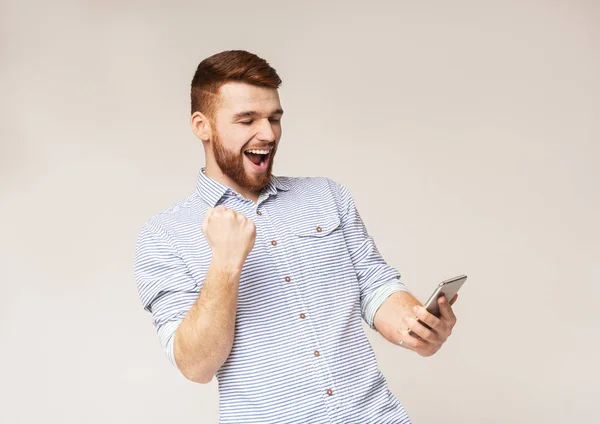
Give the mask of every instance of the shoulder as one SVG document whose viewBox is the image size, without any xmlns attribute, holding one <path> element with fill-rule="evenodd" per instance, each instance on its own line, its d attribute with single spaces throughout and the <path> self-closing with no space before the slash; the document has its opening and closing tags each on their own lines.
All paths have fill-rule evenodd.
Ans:
<svg viewBox="0 0 600 424">
<path fill-rule="evenodd" d="M 345 189 L 342 184 L 330 178 L 321 176 L 315 177 L 297 177 L 277 176 L 278 180 L 291 191 L 295 193 L 310 193 L 313 195 L 320 195 L 318 194 L 327 195 L 336 194 Z"/>
<path fill-rule="evenodd" d="M 138 231 L 138 239 L 150 236 L 154 238 L 159 238 L 171 242 L 194 229 L 200 227 L 205 214 L 208 207 L 195 192 L 184 198 L 178 201 L 162 211 L 155 214 L 146 220 Z"/>
<path fill-rule="evenodd" d="M 319 176 L 317 177 L 288 177 L 278 176 L 278 181 L 287 188 L 288 198 L 304 205 L 316 202 L 323 205 L 328 204 L 332 207 L 337 208 L 340 213 L 346 210 L 348 206 L 348 202 L 352 201 L 350 193 L 346 187 L 340 182 L 328 177 Z"/>
</svg>

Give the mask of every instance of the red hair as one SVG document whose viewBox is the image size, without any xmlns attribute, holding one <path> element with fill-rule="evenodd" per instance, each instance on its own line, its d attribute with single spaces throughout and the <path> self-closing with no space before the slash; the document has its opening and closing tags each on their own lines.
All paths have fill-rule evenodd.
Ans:
<svg viewBox="0 0 600 424">
<path fill-rule="evenodd" d="M 191 83 L 191 113 L 198 111 L 212 119 L 218 100 L 218 92 L 221 86 L 228 82 L 241 82 L 257 86 L 278 89 L 282 82 L 275 69 L 270 66 L 267 61 L 254 54 L 241 50 L 230 50 L 215 54 L 203 60 L 198 66 Z"/>
</svg>

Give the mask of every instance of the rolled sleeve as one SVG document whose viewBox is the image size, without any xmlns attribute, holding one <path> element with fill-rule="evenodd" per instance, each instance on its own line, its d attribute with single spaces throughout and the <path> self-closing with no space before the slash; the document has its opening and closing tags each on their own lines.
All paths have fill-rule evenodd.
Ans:
<svg viewBox="0 0 600 424">
<path fill-rule="evenodd" d="M 174 334 L 179 324 L 197 299 L 200 287 L 191 275 L 183 259 L 177 254 L 177 250 L 164 229 L 156 225 L 146 225 L 141 230 L 137 238 L 134 270 L 137 288 L 144 309 L 152 314 L 152 318 L 162 346 L 171 363 L 175 365 L 173 354 L 173 340 Z"/>
<path fill-rule="evenodd" d="M 382 285 L 364 297 L 361 301 L 361 309 L 363 318 L 372 329 L 377 330 L 374 324 L 374 318 L 376 313 L 379 308 L 387 299 L 392 294 L 401 291 L 408 291 L 407 287 L 399 280 L 392 280 Z"/>
<path fill-rule="evenodd" d="M 169 360 L 173 366 L 177 367 L 174 356 L 174 336 L 177 329 L 182 320 L 183 319 L 179 319 L 172 321 L 170 321 L 160 326 L 157 330 L 160 342 L 163 349 Z"/>
</svg>

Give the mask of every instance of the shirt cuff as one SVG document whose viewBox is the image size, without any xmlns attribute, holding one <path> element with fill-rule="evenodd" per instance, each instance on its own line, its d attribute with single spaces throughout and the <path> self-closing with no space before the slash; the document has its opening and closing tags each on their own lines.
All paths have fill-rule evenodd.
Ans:
<svg viewBox="0 0 600 424">
<path fill-rule="evenodd" d="M 163 348 L 168 358 L 172 365 L 178 368 L 174 357 L 174 336 L 177 329 L 179 325 L 183 319 L 177 319 L 179 320 L 171 321 L 167 322 L 159 327 L 157 331 L 161 345 Z"/>
<path fill-rule="evenodd" d="M 371 328 L 377 331 L 374 325 L 374 318 L 376 313 L 379 308 L 391 294 L 401 291 L 408 291 L 408 289 L 399 279 L 394 279 L 382 285 L 375 290 L 365 296 L 361 306 L 363 318 L 369 326 Z"/>
</svg>

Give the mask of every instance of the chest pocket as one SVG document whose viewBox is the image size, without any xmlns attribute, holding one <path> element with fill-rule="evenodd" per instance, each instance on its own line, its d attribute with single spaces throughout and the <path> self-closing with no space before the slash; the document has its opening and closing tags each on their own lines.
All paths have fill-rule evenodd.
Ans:
<svg viewBox="0 0 600 424">
<path fill-rule="evenodd" d="M 346 244 L 341 226 L 341 221 L 337 214 L 328 214 L 309 218 L 298 221 L 291 230 L 295 239 L 295 256 L 309 269 L 315 270 L 318 269 L 322 273 L 334 272 L 345 259 L 348 255 Z"/>
<path fill-rule="evenodd" d="M 296 236 L 303 238 L 324 238 L 331 234 L 337 230 L 341 231 L 340 227 L 341 223 L 339 217 L 336 215 L 331 215 L 318 218 L 312 218 L 309 220 L 304 220 L 293 228 L 293 231 Z"/>
</svg>

